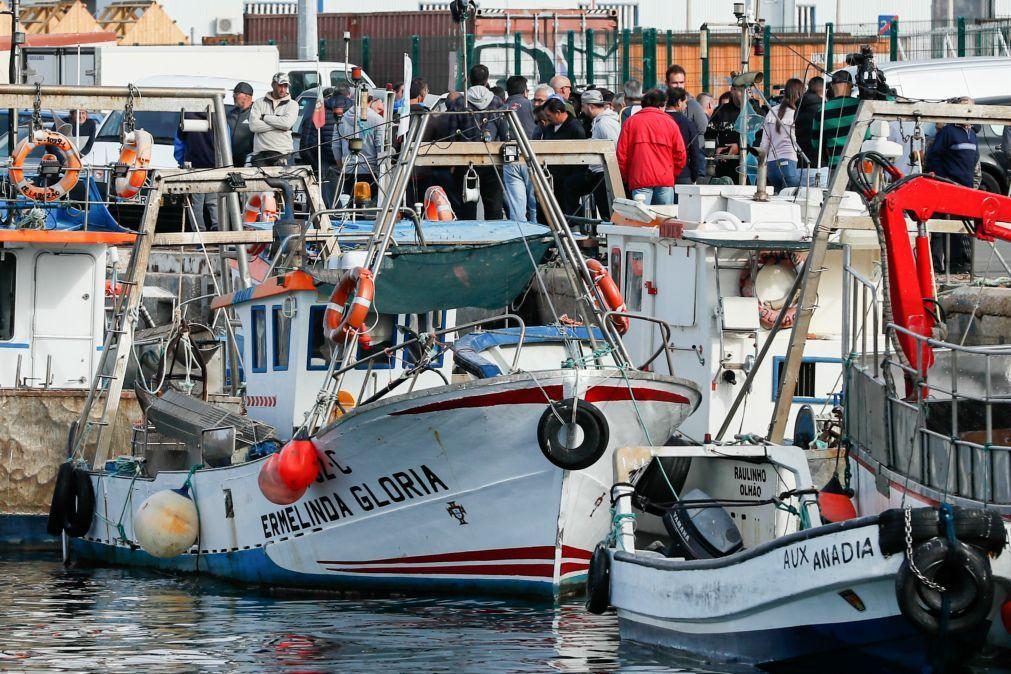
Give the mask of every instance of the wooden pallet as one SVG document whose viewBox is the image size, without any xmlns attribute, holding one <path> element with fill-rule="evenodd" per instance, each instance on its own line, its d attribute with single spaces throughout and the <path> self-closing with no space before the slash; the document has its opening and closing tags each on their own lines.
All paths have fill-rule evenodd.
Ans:
<svg viewBox="0 0 1011 674">
<path fill-rule="evenodd" d="M 167 45 L 190 44 L 189 38 L 170 17 L 157 1 L 131 1 L 115 2 L 105 7 L 97 20 L 102 29 L 114 32 L 120 44 L 129 45 Z"/>
</svg>

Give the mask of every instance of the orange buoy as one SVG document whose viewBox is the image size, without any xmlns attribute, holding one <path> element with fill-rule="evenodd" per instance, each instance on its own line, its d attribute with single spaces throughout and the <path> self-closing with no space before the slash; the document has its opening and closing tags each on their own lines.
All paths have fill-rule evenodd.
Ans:
<svg viewBox="0 0 1011 674">
<path fill-rule="evenodd" d="M 451 221 L 456 219 L 456 217 L 444 188 L 440 186 L 431 186 L 426 190 L 424 202 L 424 211 L 426 220 L 439 221 Z"/>
<path fill-rule="evenodd" d="M 854 504 L 843 488 L 837 476 L 833 476 L 823 488 L 818 492 L 818 502 L 821 513 L 822 519 L 830 523 L 838 522 L 855 519 L 857 515 Z"/>
<path fill-rule="evenodd" d="M 608 309 L 612 311 L 623 312 L 627 311 L 623 298 L 615 282 L 609 273 L 597 259 L 587 259 L 586 264 L 595 285 L 600 292 Z M 628 331 L 630 324 L 630 319 L 622 316 L 612 316 L 611 321 L 619 334 L 623 335 Z"/>
<path fill-rule="evenodd" d="M 122 147 L 119 162 L 127 167 L 127 172 L 125 176 L 116 178 L 115 187 L 117 196 L 128 199 L 134 198 L 140 191 L 146 181 L 154 143 L 153 135 L 142 129 L 137 129 L 128 135 Z"/>
<path fill-rule="evenodd" d="M 316 449 L 312 441 L 306 438 L 295 438 L 288 442 L 282 449 L 278 456 L 278 474 L 282 482 L 292 491 L 305 490 L 316 479 L 319 471 L 319 463 Z"/>
<path fill-rule="evenodd" d="M 335 344 L 339 343 L 343 337 L 351 333 L 358 333 L 362 337 L 362 330 L 374 297 L 375 290 L 372 272 L 362 267 L 357 267 L 347 271 L 332 293 L 324 315 L 323 326 L 325 336 Z M 346 307 L 350 299 L 350 308 Z"/>
<path fill-rule="evenodd" d="M 291 489 L 281 478 L 279 472 L 279 454 L 275 453 L 270 455 L 261 467 L 258 477 L 258 484 L 261 492 L 268 501 L 278 505 L 289 505 L 299 500 L 304 494 L 307 487 L 300 489 Z"/>
</svg>

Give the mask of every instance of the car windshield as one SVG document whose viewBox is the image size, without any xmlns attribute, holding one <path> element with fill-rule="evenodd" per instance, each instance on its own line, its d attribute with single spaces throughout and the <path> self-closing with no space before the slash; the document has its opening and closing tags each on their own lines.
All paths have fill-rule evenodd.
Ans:
<svg viewBox="0 0 1011 674">
<path fill-rule="evenodd" d="M 292 97 L 296 98 L 306 91 L 314 88 L 319 85 L 319 74 L 315 71 L 294 70 L 289 72 L 290 86 L 290 93 Z M 338 70 L 334 70 L 330 72 L 328 87 L 334 87 L 339 85 L 343 85 L 353 88 L 351 84 L 342 71 Z"/>
<path fill-rule="evenodd" d="M 171 111 L 144 111 L 135 113 L 136 128 L 143 129 L 152 134 L 156 143 L 169 145 L 173 144 L 179 123 L 179 113 Z M 123 120 L 123 111 L 113 111 L 99 130 L 97 142 L 120 142 L 120 132 Z M 226 112 L 234 106 L 225 104 Z"/>
</svg>

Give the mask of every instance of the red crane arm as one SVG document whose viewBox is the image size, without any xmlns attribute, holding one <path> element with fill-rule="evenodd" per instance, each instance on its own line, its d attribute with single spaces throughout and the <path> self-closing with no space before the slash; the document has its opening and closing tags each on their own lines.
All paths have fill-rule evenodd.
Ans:
<svg viewBox="0 0 1011 674">
<path fill-rule="evenodd" d="M 1011 198 L 977 190 L 939 179 L 931 175 L 917 175 L 897 182 L 881 195 L 880 219 L 886 248 L 890 299 L 895 323 L 919 335 L 931 337 L 935 322 L 935 303 L 934 282 L 929 241 L 925 222 L 940 214 L 981 221 L 975 228 L 975 237 L 989 242 L 997 238 L 1011 241 L 1011 228 L 1001 224 L 1011 222 Z M 933 362 L 933 350 L 923 343 L 918 349 L 916 339 L 901 333 L 898 338 L 905 355 L 914 368 L 921 366 L 924 374 Z M 910 243 L 905 217 L 906 212 L 919 224 L 914 250 Z"/>
</svg>

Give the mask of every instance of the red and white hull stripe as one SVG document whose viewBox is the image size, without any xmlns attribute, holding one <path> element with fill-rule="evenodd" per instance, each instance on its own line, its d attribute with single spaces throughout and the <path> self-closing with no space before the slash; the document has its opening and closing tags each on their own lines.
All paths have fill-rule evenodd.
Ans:
<svg viewBox="0 0 1011 674">
<path fill-rule="evenodd" d="M 550 579 L 555 577 L 556 557 L 556 548 L 552 546 L 534 546 L 530 547 L 491 549 L 367 560 L 317 560 L 329 572 L 349 573 L 380 576 L 403 575 L 407 576 L 428 575 L 488 576 Z M 562 546 L 561 557 L 557 561 L 560 568 L 559 576 L 564 577 L 586 572 L 592 552 L 569 546 Z"/>
</svg>

